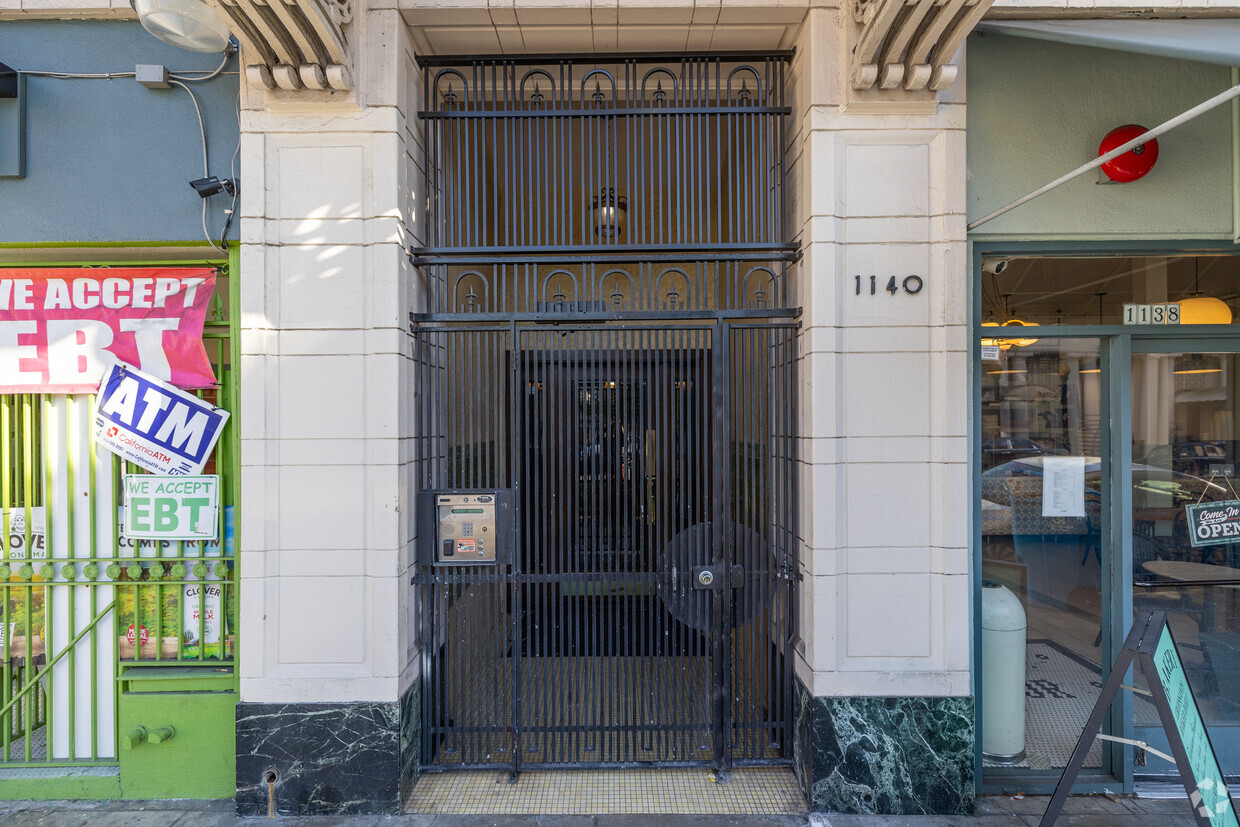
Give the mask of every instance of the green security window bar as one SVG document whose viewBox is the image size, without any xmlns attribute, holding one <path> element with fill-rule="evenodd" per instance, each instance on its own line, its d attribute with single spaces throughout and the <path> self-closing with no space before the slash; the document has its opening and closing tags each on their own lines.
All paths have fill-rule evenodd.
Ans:
<svg viewBox="0 0 1240 827">
<path fill-rule="evenodd" d="M 123 476 L 145 472 L 94 445 L 91 435 L 94 395 L 0 394 L 0 543 L 4 550 L 0 570 L 0 767 L 111 766 L 118 764 L 119 685 L 134 667 L 209 666 L 235 689 L 235 656 L 238 637 L 235 556 L 239 462 L 237 415 L 237 291 L 232 289 L 238 256 L 220 267 L 202 338 L 219 385 L 196 394 L 233 414 L 203 473 L 221 476 L 217 542 L 133 540 L 123 537 L 121 518 Z M 139 266 L 184 266 L 198 261 L 143 262 Z M 75 263 L 54 266 L 125 266 L 121 262 Z"/>
</svg>

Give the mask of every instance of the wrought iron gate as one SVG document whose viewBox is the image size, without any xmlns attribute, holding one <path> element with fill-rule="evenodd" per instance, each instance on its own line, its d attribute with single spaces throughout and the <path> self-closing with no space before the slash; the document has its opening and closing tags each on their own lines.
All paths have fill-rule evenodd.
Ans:
<svg viewBox="0 0 1240 827">
<path fill-rule="evenodd" d="M 682 764 L 789 761 L 795 556 L 796 310 L 784 306 L 786 271 L 796 246 L 782 241 L 782 92 L 785 55 L 680 56 L 478 58 L 425 60 L 430 239 L 414 258 L 424 279 L 426 311 L 411 318 L 419 489 L 512 488 L 515 546 L 509 563 L 497 566 L 423 566 L 417 573 L 423 665 L 421 749 L 424 768 Z"/>
</svg>

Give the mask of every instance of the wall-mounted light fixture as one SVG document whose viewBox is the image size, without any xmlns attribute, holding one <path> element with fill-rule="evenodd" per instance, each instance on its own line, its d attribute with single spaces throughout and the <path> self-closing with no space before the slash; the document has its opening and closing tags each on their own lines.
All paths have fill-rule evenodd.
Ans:
<svg viewBox="0 0 1240 827">
<path fill-rule="evenodd" d="M 195 52 L 210 53 L 224 52 L 229 48 L 230 34 L 229 29 L 216 13 L 201 0 L 129 0 L 143 28 L 159 39 L 172 45 Z"/>
<path fill-rule="evenodd" d="M 594 197 L 591 208 L 595 233 L 602 238 L 613 239 L 622 232 L 626 224 L 627 218 L 627 198 L 623 196 L 616 196 L 613 188 L 604 188 L 599 194 Z"/>
</svg>

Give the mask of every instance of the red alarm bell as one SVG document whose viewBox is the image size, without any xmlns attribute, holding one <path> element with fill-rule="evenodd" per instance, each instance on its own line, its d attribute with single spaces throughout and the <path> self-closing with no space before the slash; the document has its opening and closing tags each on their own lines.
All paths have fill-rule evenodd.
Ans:
<svg viewBox="0 0 1240 827">
<path fill-rule="evenodd" d="M 1156 139 L 1150 139 L 1125 153 L 1101 165 L 1102 172 L 1113 181 L 1123 183 L 1134 181 L 1144 176 L 1152 169 L 1158 158 L 1158 143 Z M 1112 129 L 1102 140 L 1099 147 L 1099 157 L 1145 133 L 1148 128 L 1135 124 L 1129 124 Z"/>
</svg>

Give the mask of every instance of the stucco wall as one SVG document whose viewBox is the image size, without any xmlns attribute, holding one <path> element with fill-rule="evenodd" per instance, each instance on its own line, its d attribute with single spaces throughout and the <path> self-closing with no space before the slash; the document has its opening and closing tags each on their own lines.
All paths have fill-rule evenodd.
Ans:
<svg viewBox="0 0 1240 827">
<path fill-rule="evenodd" d="M 1112 128 L 1133 122 L 1152 128 L 1230 87 L 1229 68 L 1000 35 L 972 35 L 967 44 L 969 84 L 968 131 L 968 217 L 971 222 L 1096 157 L 1099 141 Z M 984 234 L 1069 238 L 1231 238 L 1232 219 L 1231 106 L 1223 105 L 1159 138 L 1159 159 L 1151 174 L 1129 184 L 1099 185 L 1097 173 L 1089 173 L 978 228 Z"/>
<path fill-rule="evenodd" d="M 70 80 L 31 76 L 27 80 L 27 167 L 25 179 L 0 179 L 0 242 L 121 241 L 202 241 L 201 201 L 187 183 L 202 176 L 202 149 L 198 121 L 190 98 L 183 89 L 149 90 L 131 78 Z M 35 20 L 0 23 L 0 60 L 17 70 L 83 73 L 132 72 L 138 63 L 162 64 L 174 71 L 215 70 L 223 56 L 192 53 L 162 43 L 131 21 Z M 191 84 L 205 117 L 211 174 L 225 179 L 238 141 L 236 58 L 227 73 L 205 83 Z M 207 220 L 217 239 L 230 199 L 222 194 L 212 198 Z M 236 221 L 229 237 L 237 238 Z"/>
</svg>

